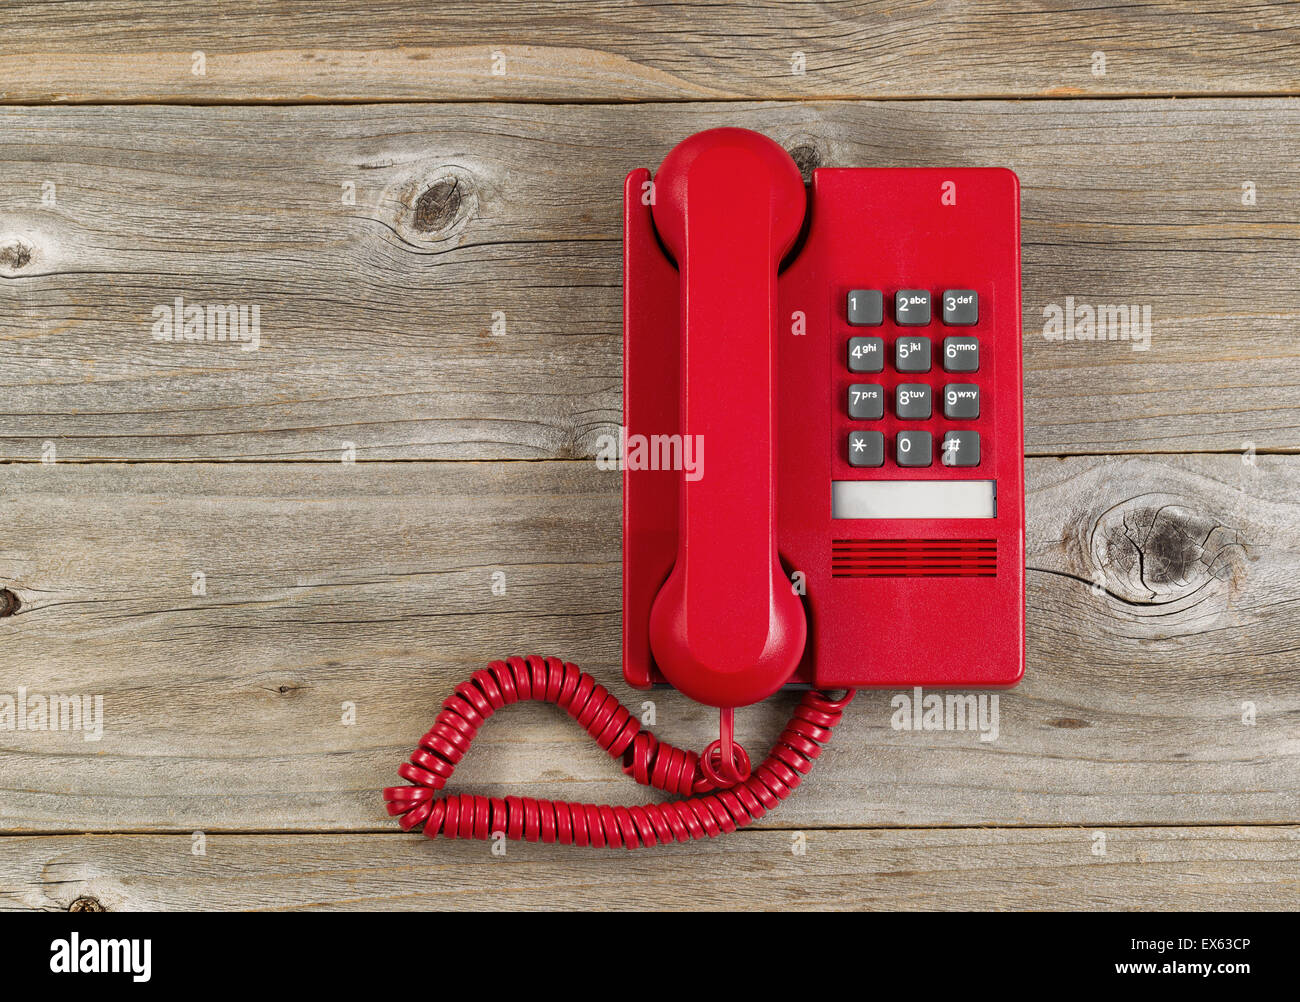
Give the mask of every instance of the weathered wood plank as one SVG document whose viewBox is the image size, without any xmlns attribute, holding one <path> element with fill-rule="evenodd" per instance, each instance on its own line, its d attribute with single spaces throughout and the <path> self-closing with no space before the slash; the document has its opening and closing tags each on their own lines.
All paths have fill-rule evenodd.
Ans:
<svg viewBox="0 0 1300 1002">
<path fill-rule="evenodd" d="M 1292 4 L 1120 3 L 1078 6 L 1021 1 L 991 5 L 884 2 L 641 4 L 618 2 L 441 3 L 422 7 L 291 3 L 167 2 L 144 5 L 105 1 L 14 6 L 0 14 L 0 101 L 98 101 L 613 100 L 963 96 L 1182 95 L 1300 91 L 1300 17 Z"/>
<path fill-rule="evenodd" d="M 1023 180 L 1026 439 L 1031 454 L 1300 448 L 1300 302 L 1295 263 L 1300 232 L 1300 170 L 1287 152 L 1300 144 L 1300 104 L 1285 100 L 1185 102 L 996 102 L 785 105 L 469 106 L 4 109 L 0 118 L 0 458 L 36 459 L 48 441 L 66 459 L 335 459 L 353 442 L 360 458 L 562 458 L 588 456 L 620 420 L 620 182 L 627 169 L 657 161 L 682 135 L 726 122 L 765 130 L 811 165 L 1010 165 Z M 190 304 L 237 304 L 260 308 L 260 351 L 220 343 L 162 343 L 152 340 L 153 311 L 181 296 Z M 1147 352 L 1127 342 L 1054 342 L 1043 337 L 1044 310 L 1071 297 L 1086 304 L 1124 303 L 1151 307 L 1153 336 Z M 1244 182 L 1255 184 L 1256 205 L 1242 205 Z"/>
<path fill-rule="evenodd" d="M 1300 904 L 1300 830 L 1292 826 L 1222 828 L 828 830 L 804 832 L 805 852 L 794 854 L 795 832 L 746 830 L 717 841 L 639 850 L 584 850 L 561 846 L 511 844 L 504 858 L 491 856 L 486 845 L 397 835 L 212 835 L 195 856 L 193 836 L 69 836 L 9 837 L 0 842 L 0 910 L 67 910 L 74 902 L 116 910 L 510 910 L 514 909 L 649 910 L 932 910 L 1021 909 L 1048 910 L 1295 910 Z"/>
<path fill-rule="evenodd" d="M 453 686 L 489 658 L 517 651 L 557 653 L 581 664 L 635 706 L 646 696 L 626 690 L 619 675 L 619 500 L 617 475 L 578 463 L 0 465 L 0 581 L 23 605 L 0 622 L 0 693 L 104 695 L 104 727 L 98 743 L 76 732 L 0 730 L 0 827 L 4 832 L 390 829 L 378 796 Z M 971 731 L 896 731 L 890 692 L 862 693 L 812 777 L 767 824 L 781 826 L 1226 824 L 1300 821 L 1300 751 L 1294 736 L 1300 705 L 1300 620 L 1294 583 L 1300 571 L 1300 458 L 1261 455 L 1252 467 L 1231 456 L 1035 459 L 1029 463 L 1027 674 L 1021 687 L 1000 697 L 998 738 L 987 742 Z M 512 791 L 598 802 L 640 802 L 647 798 L 558 710 L 517 706 L 487 727 L 456 777 L 456 788 L 503 795 Z M 702 748 L 716 722 L 709 712 L 672 692 L 655 692 L 657 733 L 682 746 Z M 788 695 L 739 714 L 739 736 L 752 751 L 766 747 L 795 701 Z M 491 591 L 496 570 L 504 573 L 505 594 Z M 193 595 L 193 573 L 205 574 L 203 595 Z"/>
</svg>

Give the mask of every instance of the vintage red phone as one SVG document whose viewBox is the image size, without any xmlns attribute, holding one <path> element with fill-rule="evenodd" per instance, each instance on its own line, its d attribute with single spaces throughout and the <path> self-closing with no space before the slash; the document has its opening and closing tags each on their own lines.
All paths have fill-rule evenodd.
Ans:
<svg viewBox="0 0 1300 1002">
<path fill-rule="evenodd" d="M 781 146 L 756 132 L 724 127 L 691 136 L 671 151 L 654 177 L 644 168 L 629 173 L 624 190 L 623 666 L 626 682 L 641 688 L 667 682 L 691 698 L 720 709 L 720 737 L 700 756 L 663 744 L 588 674 L 556 658 L 527 657 L 495 662 L 459 687 L 400 774 L 414 785 L 386 789 L 389 812 L 429 834 L 632 847 L 714 835 L 746 825 L 788 796 L 811 767 L 857 687 L 1007 687 L 1020 681 L 1024 644 L 1023 463 L 1018 181 L 1010 170 L 990 168 L 815 169 L 809 189 Z M 522 698 L 561 704 L 638 781 L 688 798 L 630 808 L 520 798 L 436 797 L 487 716 Z M 733 710 L 766 698 L 787 684 L 809 688 L 769 757 L 755 768 L 733 738 Z"/>
</svg>

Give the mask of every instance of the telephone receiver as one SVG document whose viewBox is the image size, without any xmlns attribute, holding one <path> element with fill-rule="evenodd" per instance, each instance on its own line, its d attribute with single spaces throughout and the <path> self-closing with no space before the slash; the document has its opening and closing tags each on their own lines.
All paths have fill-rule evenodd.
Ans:
<svg viewBox="0 0 1300 1002">
<path fill-rule="evenodd" d="M 706 462 L 696 479 L 681 477 L 676 558 L 650 609 L 649 647 L 664 679 L 693 700 L 725 709 L 764 700 L 790 680 L 803 654 L 808 631 L 804 609 L 777 554 L 775 389 L 778 268 L 800 234 L 807 200 L 800 172 L 788 154 L 768 137 L 740 128 L 720 128 L 697 134 L 673 148 L 654 179 L 652 213 L 656 233 L 676 265 L 680 280 L 680 434 Z"/>
<path fill-rule="evenodd" d="M 1000 168 L 818 168 L 808 185 L 780 145 L 755 131 L 720 127 L 686 138 L 668 153 L 655 176 L 639 167 L 624 182 L 623 575 L 623 675 L 634 688 L 670 687 L 719 711 L 719 737 L 699 754 L 662 742 L 592 676 L 560 658 L 528 655 L 494 661 L 458 686 L 399 773 L 409 784 L 384 790 L 388 812 L 429 837 L 519 840 L 630 848 L 710 837 L 746 826 L 781 804 L 809 773 L 858 687 L 1008 687 L 1020 681 L 1024 665 L 1023 399 L 1020 350 L 1019 191 L 1015 174 Z M 517 797 L 441 794 L 480 728 L 496 711 L 525 699 L 561 706 L 636 781 L 679 799 L 627 807 Z M 755 766 L 734 738 L 734 711 L 789 686 L 804 693 L 767 757 Z"/>
</svg>

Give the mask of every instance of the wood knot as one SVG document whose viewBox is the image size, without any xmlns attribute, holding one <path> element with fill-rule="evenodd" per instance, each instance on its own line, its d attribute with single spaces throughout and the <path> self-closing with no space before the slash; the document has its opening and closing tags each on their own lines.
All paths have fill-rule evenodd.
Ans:
<svg viewBox="0 0 1300 1002">
<path fill-rule="evenodd" d="M 805 184 L 811 183 L 813 171 L 822 164 L 822 156 L 817 147 L 808 142 L 802 142 L 787 151 L 800 171 Z"/>
<path fill-rule="evenodd" d="M 418 248 L 449 249 L 459 245 L 459 238 L 478 211 L 478 189 L 472 174 L 460 166 L 442 166 L 431 172 L 407 177 L 390 196 L 398 215 L 391 225 L 406 244 Z"/>
<path fill-rule="evenodd" d="M 1236 590 L 1244 579 L 1247 560 L 1246 545 L 1238 531 L 1172 496 L 1144 495 L 1130 499 L 1104 513 L 1093 529 L 1091 553 L 1105 590 L 1126 601 L 1143 604 L 1163 604 L 1182 599 L 1218 581 Z"/>
<path fill-rule="evenodd" d="M 92 896 L 82 896 L 74 900 L 68 907 L 68 912 L 107 912 L 108 908 L 102 904 L 100 900 Z"/>
<path fill-rule="evenodd" d="M 279 698 L 294 698 L 299 695 L 307 693 L 312 687 L 306 680 L 296 677 L 288 677 L 279 673 L 265 673 L 254 680 L 258 689 Z"/>
<path fill-rule="evenodd" d="M 416 229 L 426 233 L 438 233 L 452 225 L 458 217 L 462 201 L 459 178 L 453 176 L 438 180 L 431 185 L 416 199 L 414 225 Z"/>
<path fill-rule="evenodd" d="M 1047 721 L 1048 725 L 1053 727 L 1065 729 L 1084 729 L 1092 726 L 1089 722 L 1077 718 L 1061 717 L 1052 719 Z"/>
<path fill-rule="evenodd" d="M 36 258 L 36 248 L 33 243 L 24 237 L 12 234 L 0 237 L 0 274 L 9 277 L 16 276 Z"/>
<path fill-rule="evenodd" d="M 12 616 L 16 614 L 21 608 L 21 601 L 18 595 L 7 587 L 0 590 L 0 618 Z"/>
</svg>

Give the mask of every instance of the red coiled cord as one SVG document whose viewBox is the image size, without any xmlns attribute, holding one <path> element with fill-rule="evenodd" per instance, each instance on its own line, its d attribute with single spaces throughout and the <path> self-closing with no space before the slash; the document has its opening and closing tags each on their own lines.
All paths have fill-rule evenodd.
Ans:
<svg viewBox="0 0 1300 1002">
<path fill-rule="evenodd" d="M 613 696 L 579 667 L 552 657 L 527 656 L 492 662 L 458 687 L 399 774 L 413 784 L 384 790 L 388 810 L 407 831 L 422 824 L 425 835 L 486 840 L 501 831 L 511 840 L 630 848 L 716 836 L 748 825 L 789 796 L 812 767 L 855 692 L 851 690 L 839 701 L 816 689 L 806 694 L 766 760 L 750 774 L 744 750 L 732 745 L 725 725 L 722 739 L 710 746 L 705 758 L 659 741 Z M 496 798 L 469 795 L 433 796 L 448 781 L 483 723 L 503 706 L 530 699 L 555 703 L 567 711 L 638 782 L 690 798 L 627 808 L 516 797 Z M 721 763 L 722 747 L 735 747 L 733 762 Z M 741 776 L 741 781 L 723 787 L 722 776 Z"/>
</svg>

